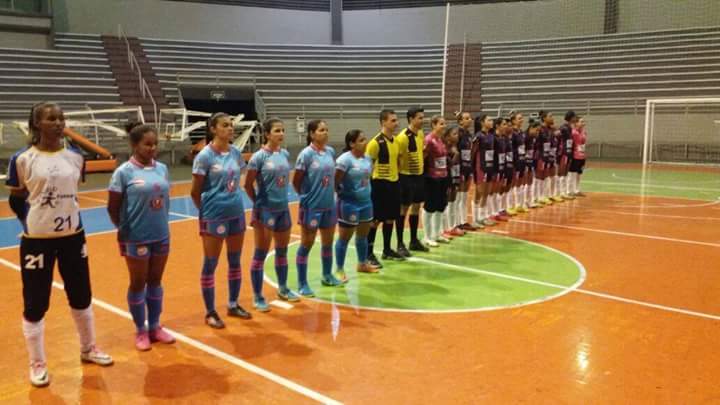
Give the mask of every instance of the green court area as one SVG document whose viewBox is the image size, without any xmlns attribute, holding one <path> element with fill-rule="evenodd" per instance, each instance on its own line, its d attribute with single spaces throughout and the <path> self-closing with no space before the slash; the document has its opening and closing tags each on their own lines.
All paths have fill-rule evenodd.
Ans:
<svg viewBox="0 0 720 405">
<path fill-rule="evenodd" d="M 520 240 L 487 233 L 477 233 L 454 239 L 450 244 L 435 248 L 428 253 L 418 253 L 405 262 L 384 261 L 385 266 L 379 274 L 356 273 L 356 251 L 349 248 L 345 268 L 350 281 L 342 287 L 323 287 L 320 282 L 321 270 L 320 247 L 316 244 L 311 252 L 308 263 L 310 284 L 315 291 L 318 299 L 358 307 L 385 310 L 443 312 L 484 310 L 517 306 L 547 300 L 560 295 L 581 284 L 585 277 L 585 271 L 581 264 L 564 254 L 544 246 Z M 266 275 L 275 284 L 273 257 L 269 257 L 265 263 Z M 289 261 L 293 262 L 298 245 L 294 243 L 289 250 Z M 293 289 L 297 287 L 295 275 L 292 271 L 289 286 Z"/>
<path fill-rule="evenodd" d="M 684 168 L 673 169 L 668 167 L 649 167 L 644 173 L 640 168 L 616 167 L 595 167 L 591 164 L 583 176 L 581 182 L 581 187 L 584 191 L 595 192 L 609 192 L 623 194 L 674 197 L 710 201 L 717 200 L 720 196 L 720 169 L 694 170 L 688 170 Z"/>
</svg>

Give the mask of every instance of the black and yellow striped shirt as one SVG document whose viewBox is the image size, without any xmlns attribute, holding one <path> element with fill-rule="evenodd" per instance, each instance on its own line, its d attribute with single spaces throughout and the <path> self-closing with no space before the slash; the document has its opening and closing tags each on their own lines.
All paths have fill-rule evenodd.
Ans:
<svg viewBox="0 0 720 405">
<path fill-rule="evenodd" d="M 372 159 L 373 163 L 372 179 L 378 180 L 399 181 L 398 167 L 399 165 L 398 159 L 399 155 L 398 143 L 396 138 L 388 138 L 380 132 L 368 142 L 366 150 L 366 155 Z"/>
</svg>

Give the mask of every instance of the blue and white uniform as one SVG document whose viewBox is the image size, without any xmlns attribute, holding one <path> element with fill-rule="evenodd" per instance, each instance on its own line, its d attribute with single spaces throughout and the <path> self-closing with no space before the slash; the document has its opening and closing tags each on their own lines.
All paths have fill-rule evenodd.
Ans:
<svg viewBox="0 0 720 405">
<path fill-rule="evenodd" d="M 242 193 L 240 185 L 241 175 L 246 166 L 240 150 L 231 145 L 229 151 L 221 152 L 217 150 L 210 144 L 203 148 L 194 160 L 192 174 L 204 176 L 204 181 L 202 187 L 200 213 L 200 234 L 213 236 L 222 238 L 244 232 L 246 228 Z"/>
<path fill-rule="evenodd" d="M 334 227 L 337 222 L 337 216 L 334 195 L 335 150 L 327 145 L 324 149 L 319 149 L 312 143 L 301 151 L 297 159 L 295 170 L 305 172 L 301 186 L 300 193 L 299 225 L 310 229 Z"/>
<path fill-rule="evenodd" d="M 345 173 L 340 184 L 337 185 L 338 195 L 337 205 L 338 221 L 343 225 L 355 226 L 360 223 L 372 221 L 373 217 L 373 209 L 371 197 L 371 187 L 370 178 L 372 171 L 372 161 L 368 156 L 357 157 L 349 151 L 344 153 L 337 159 L 335 168 Z"/>
<path fill-rule="evenodd" d="M 288 205 L 288 183 L 290 167 L 289 160 L 289 152 L 285 149 L 273 151 L 265 146 L 252 155 L 248 165 L 248 171 L 257 171 L 255 194 L 255 201 L 253 211 L 253 226 L 262 225 L 274 231 L 279 232 L 287 231 L 291 226 L 291 220 Z"/>
<path fill-rule="evenodd" d="M 132 158 L 116 169 L 112 176 L 109 187 L 110 192 L 121 194 L 122 198 L 118 228 L 118 238 L 122 255 L 137 258 L 146 258 L 167 255 L 169 251 L 169 208 L 170 202 L 169 193 L 170 187 L 168 170 L 165 164 L 153 160 L 151 164 L 147 166 Z"/>
</svg>

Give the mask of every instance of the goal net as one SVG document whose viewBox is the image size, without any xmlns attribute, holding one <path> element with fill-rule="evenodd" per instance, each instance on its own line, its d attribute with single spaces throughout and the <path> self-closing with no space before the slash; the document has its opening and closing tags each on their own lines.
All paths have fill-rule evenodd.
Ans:
<svg viewBox="0 0 720 405">
<path fill-rule="evenodd" d="M 667 99 L 650 99 L 646 101 L 643 150 L 643 164 L 662 163 L 702 165 L 720 165 L 720 98 L 669 98 Z"/>
</svg>

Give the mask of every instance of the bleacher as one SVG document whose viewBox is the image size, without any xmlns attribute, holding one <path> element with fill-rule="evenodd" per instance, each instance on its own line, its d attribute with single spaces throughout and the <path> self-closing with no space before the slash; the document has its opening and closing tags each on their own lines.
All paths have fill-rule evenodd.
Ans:
<svg viewBox="0 0 720 405">
<path fill-rule="evenodd" d="M 216 43 L 154 39 L 142 39 L 143 46 L 164 89 L 166 97 L 171 105 L 179 103 L 178 87 L 183 84 L 202 83 L 217 83 L 228 85 L 234 83 L 254 83 L 264 103 L 267 115 L 291 118 L 303 113 L 328 118 L 375 117 L 382 107 L 404 109 L 409 105 L 422 105 L 432 114 L 440 111 L 443 46 L 332 46 L 284 45 L 266 45 L 231 43 Z"/>
<path fill-rule="evenodd" d="M 573 109 L 583 113 L 606 114 L 643 113 L 646 98 L 668 97 L 716 96 L 720 93 L 720 27 L 690 29 L 550 39 L 482 43 L 482 109 L 486 112 L 506 111 L 513 107 L 527 113 L 541 108 L 558 111 Z"/>
<path fill-rule="evenodd" d="M 0 120 L 27 120 L 30 106 L 34 103 L 48 100 L 60 103 L 67 110 L 78 110 L 86 107 L 99 108 L 115 107 L 122 104 L 118 92 L 107 58 L 98 37 L 89 37 L 83 40 L 88 46 L 82 48 L 49 50 L 37 50 L 6 48 L 0 50 Z"/>
</svg>

